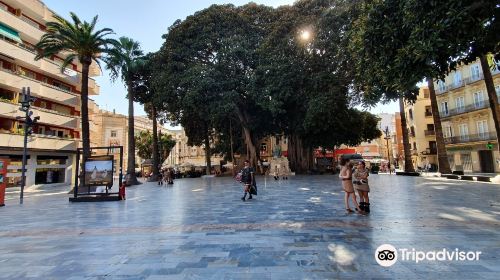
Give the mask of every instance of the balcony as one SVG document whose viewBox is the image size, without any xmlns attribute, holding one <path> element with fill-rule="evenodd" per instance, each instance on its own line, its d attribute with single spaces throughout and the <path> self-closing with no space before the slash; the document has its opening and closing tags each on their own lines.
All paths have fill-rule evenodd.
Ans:
<svg viewBox="0 0 500 280">
<path fill-rule="evenodd" d="M 434 136 L 435 134 L 435 130 L 425 130 L 424 132 L 425 136 Z"/>
<path fill-rule="evenodd" d="M 464 79 L 465 84 L 470 84 L 484 79 L 484 76 L 482 72 L 475 75 L 472 75 Z"/>
<path fill-rule="evenodd" d="M 0 48 L 3 53 L 15 59 L 16 63 L 23 64 L 27 64 L 31 68 L 40 69 L 55 76 L 62 81 L 69 83 L 76 86 L 80 83 L 81 79 L 81 74 L 75 72 L 76 75 L 72 76 L 62 73 L 61 72 L 61 66 L 55 62 L 48 59 L 42 59 L 37 61 L 34 59 L 36 54 L 32 51 L 19 45 L 0 39 Z"/>
<path fill-rule="evenodd" d="M 34 134 L 28 138 L 28 149 L 54 150 L 75 151 L 78 145 L 78 141 L 73 139 L 68 139 Z M 0 132 L 0 147 L 23 148 L 23 144 L 24 136 L 19 134 Z"/>
<path fill-rule="evenodd" d="M 58 112 L 40 108 L 32 107 L 33 117 L 40 116 L 39 123 L 57 126 L 66 128 L 74 130 L 78 130 L 80 126 L 80 121 L 79 117 L 73 116 L 69 116 L 58 113 Z M 0 108 L 0 116 L 12 119 L 14 119 L 18 116 L 22 116 L 24 113 L 18 110 L 20 105 L 7 102 L 0 101 L 2 105 Z"/>
<path fill-rule="evenodd" d="M 456 144 L 463 143 L 476 142 L 485 141 L 496 140 L 496 133 L 492 132 L 488 132 L 484 133 L 476 134 L 471 134 L 458 136 L 448 137 L 444 139 L 446 144 Z"/>
<path fill-rule="evenodd" d="M 24 21 L 20 18 L 14 15 L 9 12 L 0 9 L 0 21 L 8 25 L 22 34 L 22 39 L 29 38 L 27 41 L 34 42 L 38 42 L 42 36 L 45 32 Z"/>
<path fill-rule="evenodd" d="M 425 113 L 425 117 L 432 117 L 432 112 L 430 112 L 426 111 Z"/>
<path fill-rule="evenodd" d="M 5 69 L 0 69 L 0 84 L 8 86 L 18 91 L 23 87 L 30 87 L 32 95 L 42 97 L 49 100 L 71 106 L 78 107 L 80 106 L 80 97 L 79 95 L 42 82 L 34 79 L 29 78 Z"/>
<path fill-rule="evenodd" d="M 489 108 L 489 104 L 487 100 L 481 102 L 473 104 L 469 104 L 463 107 L 455 108 L 451 109 L 450 108 L 446 115 L 445 112 L 440 112 L 441 119 L 442 118 L 447 118 L 458 115 L 488 108 Z"/>
</svg>

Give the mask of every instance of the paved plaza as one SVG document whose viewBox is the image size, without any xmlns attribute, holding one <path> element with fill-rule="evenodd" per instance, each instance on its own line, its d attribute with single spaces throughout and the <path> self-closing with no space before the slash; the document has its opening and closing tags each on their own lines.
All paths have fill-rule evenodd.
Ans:
<svg viewBox="0 0 500 280">
<path fill-rule="evenodd" d="M 70 203 L 65 189 L 26 192 L 24 205 L 19 205 L 17 192 L 9 190 L 5 207 L 0 208 L 0 279 L 269 279 L 497 279 L 500 272 L 500 186 L 494 184 L 384 175 L 371 175 L 371 213 L 365 216 L 345 213 L 340 183 L 336 175 L 296 176 L 287 181 L 264 180 L 263 176 L 258 178 L 259 195 L 252 201 L 241 202 L 242 189 L 232 178 L 205 178 L 176 180 L 172 188 L 149 183 L 127 188 L 127 201 L 113 202 Z M 482 251 L 478 261 L 415 261 L 399 259 L 392 267 L 381 267 L 374 258 L 376 247 L 388 243 L 397 248 L 413 248 L 417 251 L 435 251 L 439 250 Z"/>
</svg>

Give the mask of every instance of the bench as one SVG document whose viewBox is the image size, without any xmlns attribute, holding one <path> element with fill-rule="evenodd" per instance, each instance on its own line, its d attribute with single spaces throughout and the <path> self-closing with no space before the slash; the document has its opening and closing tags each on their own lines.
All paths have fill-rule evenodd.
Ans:
<svg viewBox="0 0 500 280">
<path fill-rule="evenodd" d="M 468 175 L 463 175 L 459 178 L 461 178 L 461 180 L 465 180 L 472 181 L 474 180 L 474 176 Z"/>
<path fill-rule="evenodd" d="M 491 177 L 485 176 L 476 176 L 476 180 L 478 181 L 485 182 L 491 182 Z"/>
<path fill-rule="evenodd" d="M 448 179 L 459 179 L 459 175 L 451 174 L 442 174 L 442 177 L 446 177 Z"/>
</svg>

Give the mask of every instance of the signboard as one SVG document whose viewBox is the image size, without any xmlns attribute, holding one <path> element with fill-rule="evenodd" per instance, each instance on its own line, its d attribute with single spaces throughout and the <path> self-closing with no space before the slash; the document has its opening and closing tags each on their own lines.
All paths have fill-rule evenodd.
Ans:
<svg viewBox="0 0 500 280">
<path fill-rule="evenodd" d="M 103 186 L 112 185 L 113 181 L 113 165 L 114 161 L 112 155 L 107 155 L 105 156 L 93 156 L 88 158 L 85 163 L 85 172 L 84 170 L 85 178 L 85 186 Z"/>
<path fill-rule="evenodd" d="M 73 78 L 76 78 L 77 76 L 77 72 L 73 70 L 68 68 L 64 68 L 63 72 L 64 74 Z"/>
</svg>

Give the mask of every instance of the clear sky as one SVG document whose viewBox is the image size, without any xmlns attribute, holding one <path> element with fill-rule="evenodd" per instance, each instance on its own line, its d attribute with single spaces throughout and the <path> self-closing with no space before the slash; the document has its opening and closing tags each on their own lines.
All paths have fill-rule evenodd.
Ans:
<svg viewBox="0 0 500 280">
<path fill-rule="evenodd" d="M 117 37 L 126 36 L 140 42 L 145 53 L 157 51 L 163 43 L 162 35 L 166 33 L 169 26 L 177 19 L 184 19 L 188 16 L 213 4 L 222 4 L 231 3 L 237 5 L 247 4 L 250 0 L 182 0 L 178 1 L 166 0 L 145 0 L 141 1 L 123 0 L 42 0 L 48 7 L 61 16 L 68 18 L 70 12 L 74 12 L 83 20 L 90 21 L 95 15 L 99 15 L 98 29 L 106 27 L 112 28 L 115 32 Z M 100 95 L 91 97 L 104 109 L 111 111 L 115 109 L 117 113 L 128 114 L 128 104 L 125 97 L 126 93 L 124 85 L 119 81 L 112 83 L 109 78 L 109 74 L 105 72 L 101 77 L 95 77 L 101 88 Z M 253 2 L 273 6 L 292 4 L 295 0 L 253 0 Z M 391 113 L 398 110 L 397 104 L 378 106 L 370 111 L 374 113 L 384 112 Z M 135 115 L 141 115 L 145 114 L 140 104 L 135 105 Z"/>
</svg>

